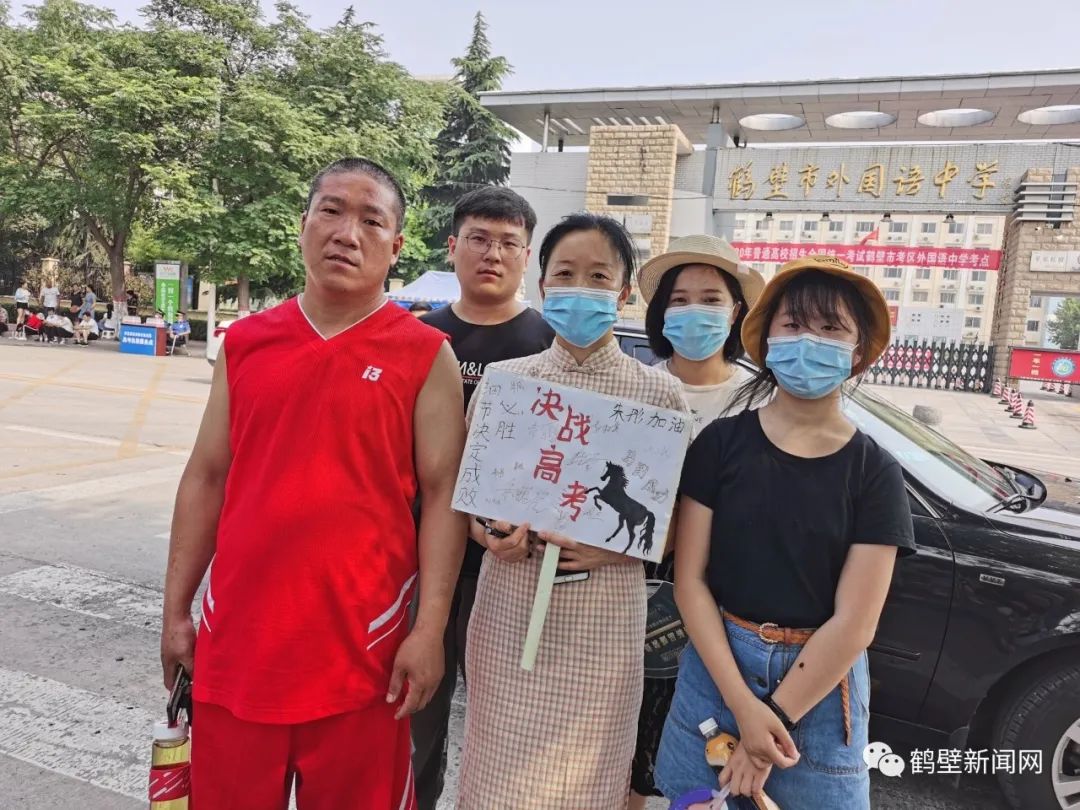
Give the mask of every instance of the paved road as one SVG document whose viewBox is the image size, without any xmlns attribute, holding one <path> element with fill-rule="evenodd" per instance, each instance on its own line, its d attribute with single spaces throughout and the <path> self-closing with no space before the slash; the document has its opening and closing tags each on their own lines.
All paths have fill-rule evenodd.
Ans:
<svg viewBox="0 0 1080 810">
<path fill-rule="evenodd" d="M 150 725 L 163 711 L 164 697 L 156 658 L 162 579 L 173 497 L 209 389 L 210 369 L 200 357 L 149 358 L 118 355 L 113 347 L 54 347 L 0 340 L 0 532 L 0 808 L 15 810 L 78 807 L 82 810 L 134 810 L 144 808 Z M 958 792 L 932 776 L 924 781 L 875 779 L 875 808 L 1003 809 L 992 785 L 969 786 Z M 458 701 L 448 794 L 456 781 L 463 705 Z M 957 406 L 962 413 L 975 401 L 966 399 Z M 1018 436 L 1017 453 L 1029 451 Z"/>
</svg>

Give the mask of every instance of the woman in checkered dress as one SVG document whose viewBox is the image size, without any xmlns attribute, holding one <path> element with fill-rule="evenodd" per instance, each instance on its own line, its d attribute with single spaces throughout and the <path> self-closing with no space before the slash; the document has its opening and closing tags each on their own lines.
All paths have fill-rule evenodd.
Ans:
<svg viewBox="0 0 1080 810">
<path fill-rule="evenodd" d="M 646 591 L 641 561 L 606 550 L 577 544 L 561 535 L 540 533 L 538 541 L 561 545 L 561 570 L 590 572 L 587 580 L 555 585 L 533 672 L 521 670 L 520 660 L 543 555 L 539 545 L 531 548 L 527 527 L 494 526 L 511 534 L 506 539 L 484 534 L 474 521 L 474 536 L 487 547 L 469 630 L 466 659 L 468 700 L 458 809 L 463 810 L 609 810 L 626 806 L 642 690 Z M 677 380 L 662 370 L 647 367 L 621 353 L 611 327 L 629 294 L 634 250 L 623 228 L 609 218 L 581 213 L 565 219 L 547 235 L 539 251 L 545 314 L 558 335 L 551 349 L 534 356 L 493 364 L 497 368 L 654 406 L 689 412 Z"/>
</svg>

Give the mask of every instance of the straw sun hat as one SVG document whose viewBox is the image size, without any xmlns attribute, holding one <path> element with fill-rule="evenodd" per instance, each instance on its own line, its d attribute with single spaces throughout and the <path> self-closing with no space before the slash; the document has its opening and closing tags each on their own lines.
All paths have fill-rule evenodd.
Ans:
<svg viewBox="0 0 1080 810">
<path fill-rule="evenodd" d="M 717 267 L 731 275 L 739 285 L 748 305 L 752 307 L 765 286 L 765 281 L 761 274 L 741 262 L 738 252 L 723 238 L 709 235 L 692 235 L 673 240 L 665 253 L 655 256 L 642 266 L 638 275 L 638 287 L 647 304 L 651 301 L 664 274 L 673 268 L 690 264 L 702 264 Z"/>
<path fill-rule="evenodd" d="M 826 255 L 809 255 L 784 264 L 766 286 L 743 321 L 741 335 L 745 351 L 750 360 L 758 366 L 763 368 L 764 358 L 760 356 L 761 335 L 770 326 L 764 321 L 773 302 L 782 295 L 787 285 L 799 275 L 809 271 L 820 271 L 844 279 L 853 285 L 866 302 L 870 310 L 871 319 L 870 350 L 853 369 L 853 374 L 859 374 L 875 362 L 888 345 L 891 338 L 891 326 L 888 305 L 881 291 L 872 280 L 854 271 L 849 264 L 835 257 Z"/>
</svg>

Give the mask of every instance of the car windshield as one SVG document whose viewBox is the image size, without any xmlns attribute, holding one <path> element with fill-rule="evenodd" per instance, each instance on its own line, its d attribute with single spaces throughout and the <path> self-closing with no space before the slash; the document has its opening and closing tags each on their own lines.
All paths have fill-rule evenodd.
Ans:
<svg viewBox="0 0 1080 810">
<path fill-rule="evenodd" d="M 845 413 L 852 422 L 893 455 L 911 475 L 927 487 L 950 500 L 956 505 L 975 511 L 984 511 L 1016 492 L 1009 479 L 999 470 L 970 454 L 937 432 L 864 389 L 857 389 L 845 402 Z"/>
</svg>

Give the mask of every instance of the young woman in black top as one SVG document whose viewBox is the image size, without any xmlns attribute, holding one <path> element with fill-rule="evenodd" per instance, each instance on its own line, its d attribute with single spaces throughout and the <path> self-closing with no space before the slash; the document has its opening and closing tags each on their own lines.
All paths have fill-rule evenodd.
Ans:
<svg viewBox="0 0 1080 810">
<path fill-rule="evenodd" d="M 741 332 L 747 354 L 762 370 L 743 392 L 747 402 L 776 391 L 769 405 L 712 422 L 692 445 L 685 464 L 676 541 L 675 597 L 692 642 L 683 655 L 675 695 L 657 758 L 656 783 L 670 800 L 716 781 L 705 760 L 699 725 L 711 718 L 741 741 L 720 779 L 738 796 L 766 792 L 784 809 L 869 810 L 869 775 L 862 755 L 867 744 L 869 684 L 866 650 L 873 638 L 898 554 L 914 552 L 913 528 L 900 465 L 842 415 L 841 385 L 873 363 L 890 340 L 888 305 L 875 285 L 832 256 L 811 256 L 786 264 L 770 282 L 746 318 Z"/>
</svg>

